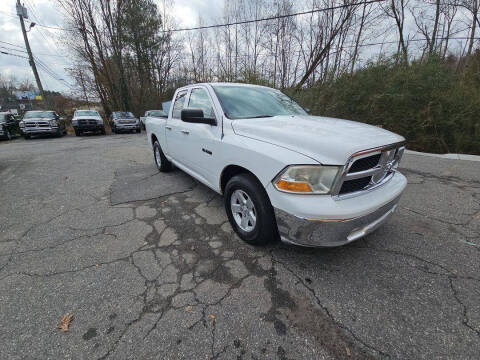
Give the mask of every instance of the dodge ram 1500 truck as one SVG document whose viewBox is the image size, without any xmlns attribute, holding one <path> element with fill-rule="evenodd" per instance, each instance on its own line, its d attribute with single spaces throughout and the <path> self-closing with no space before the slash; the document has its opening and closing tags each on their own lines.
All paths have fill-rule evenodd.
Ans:
<svg viewBox="0 0 480 360">
<path fill-rule="evenodd" d="M 407 183 L 406 179 L 397 169 L 404 150 L 405 138 L 381 128 L 352 121 L 308 115 L 304 109 L 280 91 L 262 86 L 228 83 L 208 83 L 191 85 L 177 89 L 167 119 L 149 117 L 146 121 L 147 136 L 152 146 L 155 163 L 160 171 L 169 171 L 173 164 L 223 196 L 226 213 L 235 232 L 245 241 L 252 244 L 264 244 L 279 237 L 284 241 L 300 245 L 326 247 L 343 245 L 359 239 L 379 227 L 394 211 Z"/>
<path fill-rule="evenodd" d="M 104 135 L 106 134 L 105 127 L 103 120 L 101 116 L 97 111 L 93 110 L 76 110 L 72 119 L 72 126 L 74 127 L 75 135 L 80 137 L 85 132 L 91 131 L 92 132 L 98 132 Z"/>
</svg>

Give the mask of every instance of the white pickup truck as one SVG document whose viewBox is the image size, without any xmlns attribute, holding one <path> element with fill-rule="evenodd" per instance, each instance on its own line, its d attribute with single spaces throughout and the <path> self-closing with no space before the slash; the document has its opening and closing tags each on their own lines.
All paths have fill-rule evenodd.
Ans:
<svg viewBox="0 0 480 360">
<path fill-rule="evenodd" d="M 147 117 L 146 126 L 148 139 L 152 146 L 156 165 L 160 171 L 169 171 L 173 164 L 223 196 L 226 213 L 233 228 L 244 241 L 253 244 L 264 244 L 279 237 L 284 241 L 300 245 L 326 247 L 344 245 L 362 237 L 376 229 L 392 214 L 407 183 L 406 178 L 396 170 L 404 151 L 405 138 L 381 128 L 357 122 L 309 115 L 304 109 L 278 90 L 260 86 L 229 83 L 208 83 L 185 86 L 176 90 L 167 119 Z"/>
</svg>

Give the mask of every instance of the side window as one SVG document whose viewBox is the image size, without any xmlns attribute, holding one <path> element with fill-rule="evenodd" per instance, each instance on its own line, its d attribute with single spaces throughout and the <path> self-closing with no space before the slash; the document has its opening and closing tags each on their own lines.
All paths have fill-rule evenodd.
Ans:
<svg viewBox="0 0 480 360">
<path fill-rule="evenodd" d="M 173 110 L 172 117 L 175 118 L 180 119 L 181 117 L 181 110 L 183 109 L 186 98 L 187 91 L 186 90 L 178 93 L 174 104 L 173 106 Z"/>
<path fill-rule="evenodd" d="M 203 110 L 204 117 L 209 118 L 215 118 L 215 115 L 212 104 L 208 95 L 205 89 L 200 88 L 196 88 L 191 91 L 188 107 L 191 108 L 199 109 Z"/>
</svg>

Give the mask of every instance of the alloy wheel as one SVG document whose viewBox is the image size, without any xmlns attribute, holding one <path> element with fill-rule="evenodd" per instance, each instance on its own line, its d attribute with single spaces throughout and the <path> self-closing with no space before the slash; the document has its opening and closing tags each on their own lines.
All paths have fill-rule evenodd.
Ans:
<svg viewBox="0 0 480 360">
<path fill-rule="evenodd" d="M 234 219 L 239 228 L 246 232 L 250 232 L 255 228 L 256 222 L 256 210 L 254 204 L 251 199 L 249 195 L 243 190 L 237 189 L 232 194 L 230 200 L 231 211 Z"/>
</svg>

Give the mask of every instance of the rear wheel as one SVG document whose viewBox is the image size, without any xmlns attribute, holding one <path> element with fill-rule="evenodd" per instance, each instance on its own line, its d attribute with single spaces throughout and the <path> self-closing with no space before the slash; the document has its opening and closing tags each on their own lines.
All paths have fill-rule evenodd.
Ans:
<svg viewBox="0 0 480 360">
<path fill-rule="evenodd" d="M 163 172 L 167 172 L 171 170 L 172 166 L 171 162 L 166 158 L 162 150 L 158 141 L 155 141 L 153 146 L 154 156 L 155 163 L 159 171 Z"/>
<path fill-rule="evenodd" d="M 232 177 L 228 182 L 225 188 L 224 200 L 224 204 L 227 215 L 232 227 L 241 239 L 250 244 L 255 245 L 263 245 L 279 238 L 273 208 L 266 192 L 261 183 L 251 174 L 246 173 Z"/>
</svg>

